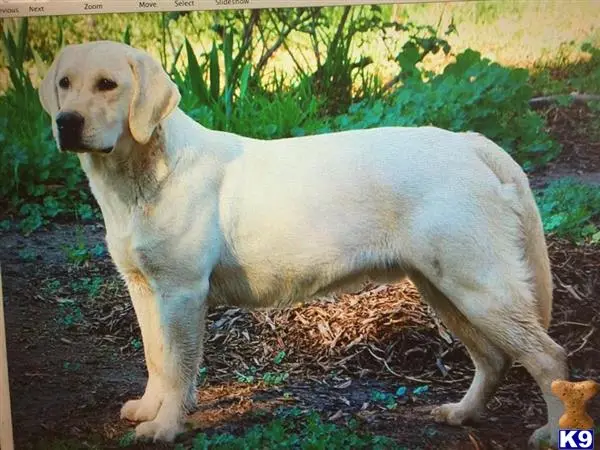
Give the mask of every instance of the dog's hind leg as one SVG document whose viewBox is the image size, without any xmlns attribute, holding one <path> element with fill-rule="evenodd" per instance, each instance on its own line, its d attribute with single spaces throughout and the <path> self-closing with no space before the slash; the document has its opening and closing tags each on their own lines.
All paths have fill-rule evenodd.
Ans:
<svg viewBox="0 0 600 450">
<path fill-rule="evenodd" d="M 436 288 L 456 307 L 456 313 L 450 308 L 444 311 L 444 302 L 433 303 L 451 328 L 462 338 L 473 357 L 477 370 L 473 384 L 464 399 L 456 405 L 444 405 L 435 411 L 436 418 L 452 423 L 459 422 L 460 416 L 482 405 L 512 359 L 521 363 L 533 377 L 542 391 L 548 409 L 548 423 L 534 433 L 530 440 L 530 445 L 538 449 L 542 441 L 547 441 L 554 445 L 557 439 L 558 422 L 563 410 L 562 402 L 551 393 L 551 381 L 568 377 L 565 351 L 549 337 L 540 318 L 531 281 L 527 280 L 528 269 L 522 259 L 516 258 L 503 259 L 512 254 L 518 254 L 505 247 L 504 252 L 497 251 L 490 257 L 474 253 L 467 255 L 468 263 L 456 264 L 456 259 L 445 261 L 446 273 L 443 278 L 436 280 Z"/>
<path fill-rule="evenodd" d="M 443 422 L 453 425 L 460 425 L 466 422 L 479 420 L 489 399 L 493 396 L 497 388 L 512 365 L 512 358 L 500 348 L 492 343 L 487 337 L 471 324 L 467 318 L 454 306 L 450 300 L 422 275 L 417 274 L 410 277 L 419 290 L 424 300 L 433 308 L 440 319 L 465 346 L 475 365 L 475 375 L 469 388 L 461 400 L 457 403 L 451 403 L 440 406 L 432 410 L 432 415 L 436 421 Z"/>
<path fill-rule="evenodd" d="M 546 425 L 535 432 L 530 439 L 530 445 L 535 448 L 539 447 L 542 441 L 547 441 L 552 445 L 556 444 L 558 429 L 558 421 L 563 411 L 563 404 L 551 393 L 551 384 L 554 380 L 567 378 L 568 374 L 565 351 L 550 338 L 540 321 L 533 300 L 529 309 L 525 307 L 526 302 L 517 301 L 512 305 L 497 297 L 499 291 L 492 291 L 475 295 L 464 291 L 459 293 L 461 300 L 455 301 L 476 328 L 484 333 L 487 339 L 511 357 L 522 364 L 540 387 L 547 406 L 548 421 Z M 507 289 L 504 300 L 508 300 L 509 296 L 520 295 L 514 291 Z M 530 292 L 523 292 L 522 296 L 527 296 Z"/>
</svg>

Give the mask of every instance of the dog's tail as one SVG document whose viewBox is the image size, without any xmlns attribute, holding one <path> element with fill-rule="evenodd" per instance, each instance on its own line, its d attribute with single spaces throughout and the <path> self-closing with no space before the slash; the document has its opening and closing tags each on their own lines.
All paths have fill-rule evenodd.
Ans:
<svg viewBox="0 0 600 450">
<path fill-rule="evenodd" d="M 553 284 L 547 247 L 541 217 L 526 175 L 519 165 L 503 150 L 490 140 L 477 133 L 466 133 L 476 140 L 475 150 L 480 158 L 498 178 L 504 184 L 508 184 L 516 187 L 520 208 L 519 214 L 522 228 L 522 237 L 524 241 L 525 257 L 533 278 L 534 295 L 536 300 L 540 322 L 547 330 L 551 321 Z"/>
</svg>

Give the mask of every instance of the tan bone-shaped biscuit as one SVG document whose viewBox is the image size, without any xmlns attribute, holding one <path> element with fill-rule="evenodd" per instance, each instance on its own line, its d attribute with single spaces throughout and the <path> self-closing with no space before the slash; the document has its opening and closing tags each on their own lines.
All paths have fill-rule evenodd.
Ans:
<svg viewBox="0 0 600 450">
<path fill-rule="evenodd" d="M 559 427 L 563 429 L 591 429 L 594 425 L 594 421 L 588 414 L 586 410 L 586 403 L 600 391 L 600 384 L 592 380 L 588 380 L 580 382 L 571 382 L 564 380 L 554 380 L 551 386 L 552 391 L 563 403 L 565 407 L 564 413 L 559 420 Z"/>
</svg>

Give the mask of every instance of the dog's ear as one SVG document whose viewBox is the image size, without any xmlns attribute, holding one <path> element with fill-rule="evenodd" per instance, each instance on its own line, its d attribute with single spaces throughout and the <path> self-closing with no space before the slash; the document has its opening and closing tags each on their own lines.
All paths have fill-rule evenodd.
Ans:
<svg viewBox="0 0 600 450">
<path fill-rule="evenodd" d="M 62 49 L 56 56 L 48 70 L 40 85 L 38 93 L 41 104 L 44 110 L 53 117 L 56 115 L 59 109 L 57 88 L 56 83 L 57 71 L 60 59 L 64 51 Z"/>
<path fill-rule="evenodd" d="M 141 144 L 148 143 L 157 125 L 177 107 L 181 98 L 178 88 L 156 60 L 144 52 L 134 52 L 129 59 L 134 81 L 129 113 L 129 127 L 134 140 Z"/>
</svg>

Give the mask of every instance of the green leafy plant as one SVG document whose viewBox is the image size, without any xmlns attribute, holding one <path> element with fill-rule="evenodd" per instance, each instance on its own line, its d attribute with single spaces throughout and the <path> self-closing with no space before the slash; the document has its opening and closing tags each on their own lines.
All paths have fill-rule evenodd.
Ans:
<svg viewBox="0 0 600 450">
<path fill-rule="evenodd" d="M 38 256 L 38 254 L 36 250 L 32 248 L 25 248 L 19 251 L 19 256 L 23 261 L 30 262 L 36 260 Z"/>
<path fill-rule="evenodd" d="M 44 73 L 46 66 L 37 53 L 30 48 L 29 19 L 5 20 L 1 38 L 2 50 L 7 63 L 11 84 L 8 90 L 0 98 L 0 177 L 0 198 L 7 202 L 9 207 L 17 211 L 21 219 L 19 227 L 24 234 L 28 234 L 43 226 L 51 219 L 66 212 L 73 212 L 79 204 L 89 204 L 89 194 L 79 188 L 84 180 L 76 156 L 58 152 L 52 137 L 49 115 L 42 109 L 37 90 L 33 86 L 26 64 L 29 57 L 34 59 L 38 73 Z"/>
<path fill-rule="evenodd" d="M 395 409 L 397 406 L 397 402 L 396 398 L 393 394 L 387 393 L 377 390 L 373 390 L 371 394 L 371 400 L 376 403 L 382 404 L 388 409 Z"/>
<path fill-rule="evenodd" d="M 126 433 L 120 438 L 118 443 L 120 448 L 121 447 L 128 447 L 134 445 L 136 441 L 136 435 L 135 431 L 131 431 Z"/>
<path fill-rule="evenodd" d="M 268 386 L 275 386 L 283 384 L 289 378 L 289 374 L 286 372 L 272 373 L 274 372 L 268 372 L 263 374 L 262 381 Z"/>
<path fill-rule="evenodd" d="M 360 432 L 356 421 L 351 420 L 345 427 L 323 421 L 315 412 L 304 416 L 298 415 L 275 419 L 268 423 L 254 426 L 239 437 L 228 433 L 214 435 L 210 436 L 204 433 L 199 434 L 194 438 L 191 449 L 202 450 L 211 449 L 215 450 L 258 449 L 273 449 L 278 448 L 310 450 L 363 449 L 383 450 L 392 449 L 407 449 L 389 438 Z"/>
<path fill-rule="evenodd" d="M 29 21 L 26 19 L 21 20 L 6 21 L 2 34 L 2 38 L 1 42 L 3 53 L 6 59 L 8 72 L 14 91 L 14 97 L 24 105 L 37 96 L 36 90 L 34 89 L 29 76 L 24 66 L 29 50 L 27 42 Z"/>
<path fill-rule="evenodd" d="M 245 374 L 240 372 L 236 372 L 237 377 L 237 381 L 241 383 L 251 384 L 255 382 L 257 369 L 255 367 L 251 367 L 248 371 L 250 372 Z"/>
<path fill-rule="evenodd" d="M 242 104 L 246 98 L 251 72 L 251 65 L 247 58 L 248 47 L 242 43 L 236 54 L 234 54 L 234 34 L 233 29 L 223 27 L 221 44 L 213 40 L 211 50 L 208 54 L 203 55 L 204 61 L 200 63 L 190 42 L 186 39 L 184 44 L 187 57 L 187 69 L 182 72 L 176 69 L 176 60 L 171 64 L 171 75 L 180 88 L 182 95 L 182 107 L 187 110 L 192 117 L 199 118 L 210 115 L 210 125 L 218 129 L 227 130 L 231 129 L 231 123 L 234 109 L 237 103 Z M 176 53 L 177 60 L 182 50 L 181 47 Z"/>
<path fill-rule="evenodd" d="M 43 288 L 46 293 L 50 294 L 54 294 L 60 289 L 61 285 L 61 284 L 60 280 L 54 279 L 50 279 L 45 283 Z"/>
<path fill-rule="evenodd" d="M 104 283 L 103 277 L 97 276 L 92 277 L 84 277 L 71 283 L 71 287 L 75 293 L 82 293 L 89 297 L 93 298 L 98 296 Z"/>
<path fill-rule="evenodd" d="M 135 338 L 131 340 L 131 345 L 133 349 L 137 351 L 143 348 L 143 344 L 141 340 L 137 338 Z"/>
<path fill-rule="evenodd" d="M 531 96 L 531 88 L 527 85 L 528 76 L 526 70 L 506 68 L 481 57 L 478 52 L 467 50 L 457 56 L 455 62 L 447 66 L 442 73 L 425 80 L 419 70 L 415 69 L 412 76 L 406 79 L 403 86 L 387 99 L 379 99 L 353 105 L 348 113 L 334 119 L 332 129 L 368 128 L 378 126 L 416 126 L 431 125 L 455 131 L 477 131 L 498 143 L 527 169 L 545 163 L 555 157 L 561 149 L 545 132 L 543 119 L 529 108 L 528 101 Z"/>
<path fill-rule="evenodd" d="M 587 241 L 598 244 L 600 243 L 600 231 L 598 225 L 600 221 L 600 187 L 584 184 L 569 178 L 553 181 L 544 189 L 537 192 L 536 198 L 542 217 L 545 232 L 559 236 L 569 238 L 579 242 Z"/>
<path fill-rule="evenodd" d="M 81 226 L 77 226 L 76 231 L 76 240 L 74 244 L 69 246 L 65 246 L 64 249 L 69 262 L 76 265 L 81 265 L 87 262 L 96 256 L 102 256 L 105 250 L 103 244 L 98 244 L 93 247 L 89 247 L 86 240 Z"/>
<path fill-rule="evenodd" d="M 199 367 L 197 378 L 197 385 L 199 386 L 203 384 L 207 381 L 208 377 L 207 367 L 201 367 L 200 369 Z"/>
<path fill-rule="evenodd" d="M 76 326 L 83 321 L 83 313 L 79 305 L 73 300 L 64 299 L 60 301 L 57 321 L 64 327 L 69 328 Z"/>
<path fill-rule="evenodd" d="M 405 386 L 399 386 L 394 394 L 377 390 L 373 390 L 371 393 L 371 400 L 375 403 L 385 406 L 388 409 L 394 409 L 397 407 L 399 399 L 405 399 L 408 394 L 408 388 Z M 429 389 L 429 385 L 421 385 L 412 389 L 411 398 L 422 396 L 427 393 Z"/>
<path fill-rule="evenodd" d="M 277 353 L 273 360 L 274 364 L 279 365 L 281 364 L 286 356 L 286 352 L 282 350 Z"/>
<path fill-rule="evenodd" d="M 80 265 L 86 262 L 91 259 L 91 256 L 89 250 L 86 246 L 85 242 L 79 240 L 78 243 L 72 246 L 68 247 L 66 251 L 69 262 L 76 265 Z"/>
<path fill-rule="evenodd" d="M 78 362 L 74 362 L 66 361 L 63 364 L 63 369 L 67 370 L 68 371 L 76 371 L 80 370 L 81 366 L 82 365 Z"/>
</svg>

